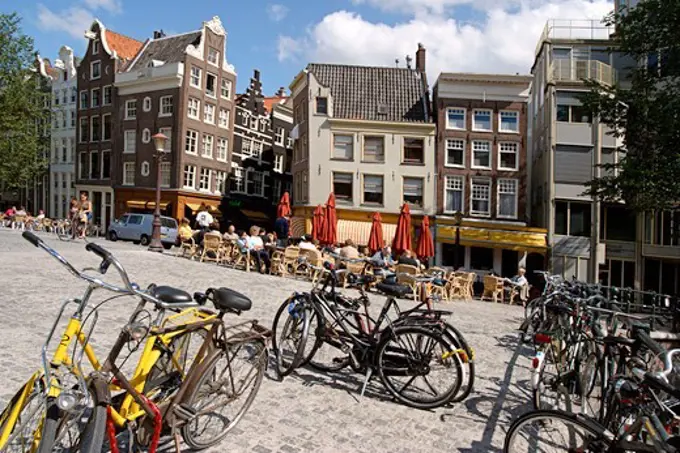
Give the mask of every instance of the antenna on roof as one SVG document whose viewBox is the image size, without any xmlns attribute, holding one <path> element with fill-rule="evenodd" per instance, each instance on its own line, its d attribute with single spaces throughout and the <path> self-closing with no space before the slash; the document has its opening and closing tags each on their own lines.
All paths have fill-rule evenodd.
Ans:
<svg viewBox="0 0 680 453">
<path fill-rule="evenodd" d="M 406 63 L 406 65 L 408 69 L 411 69 L 411 64 L 413 59 L 412 58 L 410 55 L 408 55 L 405 57 Z"/>
<path fill-rule="evenodd" d="M 399 67 L 399 59 L 397 59 L 399 58 L 395 59 L 395 63 L 397 68 Z"/>
</svg>

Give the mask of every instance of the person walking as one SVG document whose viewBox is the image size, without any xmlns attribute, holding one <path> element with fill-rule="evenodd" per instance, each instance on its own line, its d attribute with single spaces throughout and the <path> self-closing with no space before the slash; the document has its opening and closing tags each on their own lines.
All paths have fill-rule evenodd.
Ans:
<svg viewBox="0 0 680 453">
<path fill-rule="evenodd" d="M 280 247 L 284 247 L 287 245 L 289 236 L 289 223 L 290 219 L 288 215 L 284 215 L 276 219 L 274 227 L 274 231 L 277 237 L 277 245 Z"/>
</svg>

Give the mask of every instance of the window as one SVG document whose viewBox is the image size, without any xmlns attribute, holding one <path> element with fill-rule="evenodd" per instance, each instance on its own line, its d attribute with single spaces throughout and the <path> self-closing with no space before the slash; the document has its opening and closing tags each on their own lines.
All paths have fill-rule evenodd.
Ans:
<svg viewBox="0 0 680 453">
<path fill-rule="evenodd" d="M 159 132 L 166 136 L 167 138 L 164 149 L 165 152 L 172 152 L 172 128 L 170 127 L 164 127 L 159 129 Z"/>
<path fill-rule="evenodd" d="M 490 216 L 490 193 L 491 181 L 487 179 L 472 179 L 471 184 L 471 195 L 470 204 L 471 202 L 470 214 L 474 216 Z"/>
<path fill-rule="evenodd" d="M 215 106 L 211 104 L 205 103 L 204 108 L 204 122 L 208 123 L 209 124 L 214 124 L 215 120 Z"/>
<path fill-rule="evenodd" d="M 184 179 L 183 184 L 184 188 L 194 189 L 195 187 L 196 171 L 196 167 L 192 165 L 185 165 L 184 170 Z"/>
<path fill-rule="evenodd" d="M 217 160 L 220 161 L 225 162 L 227 161 L 228 151 L 228 139 L 224 138 L 218 138 L 217 145 Z"/>
<path fill-rule="evenodd" d="M 283 172 L 283 155 L 278 154 L 274 156 L 274 171 L 281 173 Z"/>
<path fill-rule="evenodd" d="M 363 203 L 366 204 L 383 205 L 383 176 L 379 175 L 363 175 Z"/>
<path fill-rule="evenodd" d="M 100 61 L 96 61 L 91 63 L 90 72 L 90 80 L 99 79 L 101 76 L 101 63 Z"/>
<path fill-rule="evenodd" d="M 87 90 L 84 90 L 80 92 L 80 108 L 81 110 L 86 109 L 89 107 L 88 100 L 88 94 Z"/>
<path fill-rule="evenodd" d="M 201 69 L 197 67 L 193 66 L 191 67 L 190 78 L 190 85 L 196 88 L 200 89 L 202 88 L 201 83 Z"/>
<path fill-rule="evenodd" d="M 284 128 L 280 127 L 276 127 L 275 138 L 275 143 L 278 145 L 283 146 L 284 142 L 284 136 L 285 132 Z"/>
<path fill-rule="evenodd" d="M 592 113 L 583 106 L 571 106 L 571 122 L 576 123 L 591 123 Z"/>
<path fill-rule="evenodd" d="M 92 151 L 90 154 L 90 167 L 89 165 L 90 174 L 89 179 L 100 179 L 99 155 L 97 151 Z"/>
<path fill-rule="evenodd" d="M 215 192 L 217 192 L 221 194 L 226 192 L 226 182 L 227 176 L 226 172 L 222 171 L 217 171 L 216 174 L 215 188 Z"/>
<path fill-rule="evenodd" d="M 412 138 L 404 138 L 404 155 L 403 157 L 404 163 L 413 164 L 424 164 L 424 139 Z"/>
<path fill-rule="evenodd" d="M 67 127 L 67 115 L 65 111 L 62 116 L 62 127 L 65 128 Z"/>
<path fill-rule="evenodd" d="M 197 152 L 198 138 L 198 132 L 193 130 L 187 130 L 186 134 L 185 145 L 185 153 L 190 154 L 196 155 L 198 151 Z"/>
<path fill-rule="evenodd" d="M 327 115 L 328 113 L 328 101 L 326 97 L 317 97 L 316 100 L 316 113 L 318 114 Z"/>
<path fill-rule="evenodd" d="M 187 114 L 189 118 L 195 119 L 199 119 L 200 102 L 198 99 L 194 98 L 189 98 L 187 108 Z"/>
<path fill-rule="evenodd" d="M 346 203 L 351 204 L 353 200 L 353 173 L 345 173 L 333 172 L 333 191 L 338 202 Z"/>
<path fill-rule="evenodd" d="M 570 108 L 568 105 L 559 105 L 558 103 L 556 110 L 556 120 L 562 122 L 569 122 Z"/>
<path fill-rule="evenodd" d="M 231 97 L 232 86 L 232 82 L 226 78 L 222 78 L 221 83 L 221 97 L 226 99 L 230 99 Z"/>
<path fill-rule="evenodd" d="M 207 61 L 211 64 L 218 66 L 219 64 L 219 53 L 216 49 L 209 47 L 208 52 Z"/>
<path fill-rule="evenodd" d="M 239 167 L 235 167 L 233 170 L 233 174 L 231 180 L 231 191 L 233 192 L 244 193 L 244 187 L 243 168 Z"/>
<path fill-rule="evenodd" d="M 125 103 L 125 119 L 136 119 L 136 113 L 137 109 L 136 104 L 136 100 L 127 100 Z"/>
<path fill-rule="evenodd" d="M 146 161 L 144 161 L 141 166 L 141 175 L 145 177 L 149 176 L 150 172 L 150 166 L 148 162 Z"/>
<path fill-rule="evenodd" d="M 204 134 L 202 140 L 202 153 L 201 153 L 203 157 L 212 158 L 213 152 L 213 136 L 211 135 Z"/>
<path fill-rule="evenodd" d="M 101 131 L 100 116 L 94 116 L 90 118 L 90 141 L 97 142 L 101 140 Z"/>
<path fill-rule="evenodd" d="M 143 100 L 143 110 L 144 112 L 148 112 L 151 111 L 152 107 L 152 101 L 150 97 L 145 97 Z"/>
<path fill-rule="evenodd" d="M 515 142 L 503 142 L 499 144 L 499 155 L 498 170 L 518 170 L 518 152 L 519 144 Z"/>
<path fill-rule="evenodd" d="M 111 114 L 104 114 L 106 115 L 102 115 L 102 120 L 103 124 L 102 135 L 101 139 L 105 141 L 110 140 L 111 140 L 112 125 L 111 120 Z"/>
<path fill-rule="evenodd" d="M 293 148 L 293 144 L 294 142 L 293 138 L 288 137 L 286 140 L 286 148 L 291 149 Z"/>
<path fill-rule="evenodd" d="M 60 104 L 60 100 L 59 93 L 56 91 L 55 90 L 54 97 L 54 102 L 53 100 L 54 105 L 58 105 Z"/>
<path fill-rule="evenodd" d="M 204 191 L 209 191 L 210 189 L 210 183 L 212 172 L 213 171 L 207 168 L 201 168 L 199 183 L 199 190 Z"/>
<path fill-rule="evenodd" d="M 417 208 L 423 208 L 423 186 L 424 182 L 423 178 L 419 178 L 405 177 L 403 180 L 403 201 L 408 203 Z"/>
<path fill-rule="evenodd" d="M 159 116 L 171 116 L 173 113 L 173 96 L 164 96 L 160 98 L 160 103 Z"/>
<path fill-rule="evenodd" d="M 100 43 L 99 40 L 96 39 L 92 41 L 92 53 L 93 55 L 97 55 L 99 52 Z"/>
<path fill-rule="evenodd" d="M 491 155 L 490 151 L 491 147 L 491 143 L 487 141 L 473 141 L 472 146 L 473 159 L 472 162 L 472 168 L 491 169 Z"/>
<path fill-rule="evenodd" d="M 206 87 L 205 91 L 208 96 L 212 97 L 216 97 L 216 92 L 217 78 L 218 77 L 213 74 L 208 73 L 206 76 Z"/>
<path fill-rule="evenodd" d="M 80 137 L 79 141 L 80 143 L 84 143 L 88 141 L 89 137 L 89 131 L 88 118 L 86 117 L 81 117 L 80 119 L 79 132 L 79 137 Z"/>
<path fill-rule="evenodd" d="M 110 86 L 105 86 L 103 89 L 103 105 L 110 105 L 112 102 L 112 87 Z"/>
<path fill-rule="evenodd" d="M 145 145 L 146 144 L 150 143 L 151 139 L 151 133 L 149 129 L 148 128 L 144 128 L 142 132 L 142 141 Z"/>
<path fill-rule="evenodd" d="M 248 124 L 249 114 L 246 112 L 241 112 L 241 124 L 246 127 L 248 126 Z"/>
<path fill-rule="evenodd" d="M 242 138 L 242 147 L 241 152 L 243 156 L 252 156 L 252 139 Z"/>
<path fill-rule="evenodd" d="M 91 90 L 91 108 L 95 108 L 100 106 L 100 88 L 96 88 Z"/>
<path fill-rule="evenodd" d="M 110 177 L 111 162 L 110 159 L 110 151 L 107 150 L 102 152 L 101 167 L 101 178 L 104 179 L 109 179 Z"/>
<path fill-rule="evenodd" d="M 515 133 L 519 132 L 519 112 L 513 111 L 500 111 L 500 132 L 506 132 Z"/>
<path fill-rule="evenodd" d="M 445 183 L 444 204 L 445 202 L 444 211 L 447 212 L 462 212 L 463 208 L 464 180 L 462 176 L 446 176 Z"/>
<path fill-rule="evenodd" d="M 135 175 L 135 162 L 124 162 L 123 181 L 123 185 L 134 185 Z"/>
<path fill-rule="evenodd" d="M 255 116 L 251 116 L 250 119 L 250 128 L 254 130 L 257 130 L 258 126 L 258 118 Z"/>
<path fill-rule="evenodd" d="M 171 163 L 169 162 L 161 162 L 161 169 L 160 167 L 161 175 L 161 187 L 170 187 L 171 183 Z"/>
<path fill-rule="evenodd" d="M 252 152 L 253 156 L 261 156 L 263 149 L 263 143 L 255 140 L 253 140 L 252 145 Z"/>
<path fill-rule="evenodd" d="M 76 113 L 75 111 L 71 111 L 70 114 L 70 127 L 75 128 L 76 124 Z"/>
<path fill-rule="evenodd" d="M 353 160 L 353 136 L 349 135 L 333 134 L 333 159 L 349 160 Z"/>
<path fill-rule="evenodd" d="M 587 203 L 581 203 L 569 202 L 569 235 L 574 236 L 581 236 L 586 237 L 591 235 L 591 206 Z"/>
<path fill-rule="evenodd" d="M 474 110 L 473 117 L 473 125 L 472 127 L 474 131 L 492 131 L 491 110 Z"/>
<path fill-rule="evenodd" d="M 83 152 L 79 152 L 79 179 L 85 179 L 86 172 L 87 166 L 87 153 Z"/>
<path fill-rule="evenodd" d="M 517 199 L 518 191 L 517 189 L 518 181 L 514 179 L 498 179 L 498 218 L 517 218 Z"/>
<path fill-rule="evenodd" d="M 480 247 L 470 247 L 470 265 L 471 269 L 478 270 L 493 270 L 494 256 L 492 248 Z"/>
<path fill-rule="evenodd" d="M 363 160 L 367 162 L 384 162 L 384 137 L 364 137 L 364 149 Z"/>
<path fill-rule="evenodd" d="M 263 173 L 258 171 L 251 170 L 247 172 L 248 178 L 247 177 L 248 189 L 248 194 L 255 195 L 263 196 Z"/>
<path fill-rule="evenodd" d="M 465 153 L 464 149 L 465 145 L 465 141 L 458 139 L 446 139 L 446 153 L 445 166 L 450 167 L 464 167 L 464 157 Z"/>
<path fill-rule="evenodd" d="M 62 96 L 63 104 L 67 104 L 68 102 L 68 91 L 67 89 L 63 89 L 62 92 Z"/>
<path fill-rule="evenodd" d="M 75 103 L 77 99 L 77 94 L 78 92 L 76 87 L 72 87 L 71 92 L 71 98 L 70 102 L 73 103 Z M 106 92 L 106 88 L 105 86 L 105 90 Z"/>
<path fill-rule="evenodd" d="M 124 130 L 124 153 L 132 153 L 136 152 L 136 130 Z"/>
<path fill-rule="evenodd" d="M 219 115 L 219 127 L 227 129 L 229 128 L 230 115 L 230 111 L 226 109 L 220 108 Z"/>
<path fill-rule="evenodd" d="M 68 146 L 67 139 L 62 139 L 62 150 L 61 161 L 63 162 L 67 162 L 68 158 L 67 160 Z"/>
<path fill-rule="evenodd" d="M 260 132 L 266 132 L 267 128 L 268 121 L 267 120 L 263 118 L 260 122 Z"/>
<path fill-rule="evenodd" d="M 447 108 L 446 129 L 465 130 L 466 128 L 466 113 L 465 109 L 459 108 Z"/>
</svg>

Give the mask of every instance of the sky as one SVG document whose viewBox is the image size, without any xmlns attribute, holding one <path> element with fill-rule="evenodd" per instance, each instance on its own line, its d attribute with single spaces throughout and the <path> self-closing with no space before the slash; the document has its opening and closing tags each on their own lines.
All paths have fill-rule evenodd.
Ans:
<svg viewBox="0 0 680 453">
<path fill-rule="evenodd" d="M 243 92 L 255 68 L 260 70 L 266 96 L 272 94 L 281 86 L 288 87 L 296 74 L 310 62 L 355 64 L 385 66 L 404 65 L 406 55 L 414 56 L 419 42 L 427 49 L 427 79 L 433 84 L 440 72 L 530 73 L 537 41 L 548 19 L 602 19 L 614 6 L 610 0 L 258 0 L 240 2 L 211 0 L 0 0 L 0 12 L 17 11 L 23 18 L 23 32 L 34 37 L 36 47 L 42 57 L 55 59 L 61 45 L 68 45 L 80 56 L 85 50 L 84 32 L 96 16 L 109 29 L 143 41 L 159 29 L 174 34 L 200 29 L 203 22 L 219 15 L 227 32 L 227 60 L 234 65 L 238 74 L 237 91 Z"/>
</svg>

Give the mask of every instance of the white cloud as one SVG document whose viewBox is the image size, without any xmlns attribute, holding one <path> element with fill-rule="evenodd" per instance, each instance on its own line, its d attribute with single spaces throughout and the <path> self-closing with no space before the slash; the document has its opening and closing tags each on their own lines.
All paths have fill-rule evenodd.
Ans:
<svg viewBox="0 0 680 453">
<path fill-rule="evenodd" d="M 469 0 L 353 0 L 376 5 L 411 8 L 410 19 L 394 24 L 371 22 L 352 12 L 340 11 L 327 15 L 318 23 L 311 26 L 305 35 L 297 37 L 279 36 L 279 61 L 301 57 L 308 61 L 391 66 L 397 57 L 403 63 L 406 55 L 414 55 L 417 43 L 423 43 L 427 49 L 427 69 L 431 82 L 443 71 L 458 72 L 477 72 L 528 73 L 533 62 L 535 47 L 548 19 L 558 18 L 573 19 L 595 19 L 595 24 L 613 8 L 608 0 L 517 0 L 481 0 L 493 7 L 487 10 L 483 20 L 476 24 L 460 22 L 454 18 L 455 8 L 444 15 L 431 13 L 435 7 L 446 7 L 465 2 Z"/>
<path fill-rule="evenodd" d="M 120 13 L 122 10 L 122 0 L 84 0 L 85 5 L 94 10 L 100 8 L 108 11 L 112 13 Z"/>
<path fill-rule="evenodd" d="M 280 4 L 268 4 L 266 10 L 267 14 L 270 19 L 275 22 L 279 22 L 286 18 L 289 11 L 289 8 L 284 5 Z"/>
<path fill-rule="evenodd" d="M 93 14 L 89 11 L 83 8 L 75 6 L 56 13 L 52 11 L 42 4 L 38 4 L 38 13 L 37 18 L 40 25 L 43 30 L 65 32 L 71 36 L 78 39 L 83 38 L 84 33 L 90 26 L 94 18 Z"/>
</svg>

